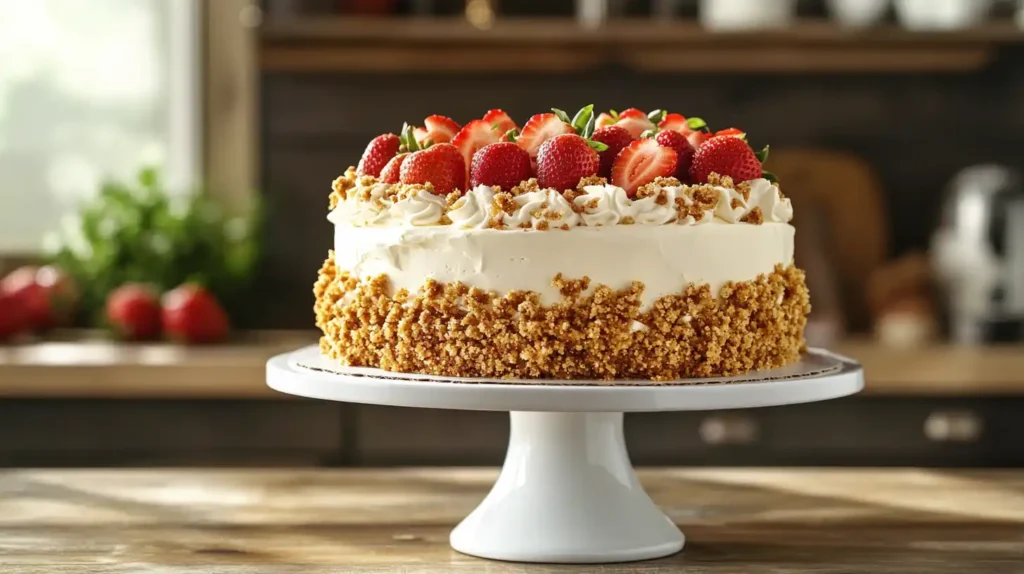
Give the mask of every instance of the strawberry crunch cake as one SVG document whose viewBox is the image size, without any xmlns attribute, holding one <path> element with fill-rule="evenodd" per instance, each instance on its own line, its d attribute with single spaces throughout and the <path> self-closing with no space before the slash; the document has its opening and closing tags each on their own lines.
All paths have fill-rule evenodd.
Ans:
<svg viewBox="0 0 1024 574">
<path fill-rule="evenodd" d="M 571 116 L 560 110 L 534 115 L 520 127 L 501 109 L 461 126 L 447 116 L 428 116 L 421 127 L 405 125 L 399 134 L 384 134 L 370 141 L 358 165 L 334 180 L 328 219 L 335 225 L 335 241 L 314 285 L 316 324 L 322 330 L 321 353 L 343 365 L 446 376 L 527 379 L 657 381 L 736 375 L 796 363 L 804 347 L 803 331 L 810 305 L 803 272 L 794 266 L 793 210 L 773 176 L 761 168 L 769 148 L 756 153 L 739 129 L 712 131 L 702 119 L 661 111 L 595 113 L 590 105 Z"/>
</svg>

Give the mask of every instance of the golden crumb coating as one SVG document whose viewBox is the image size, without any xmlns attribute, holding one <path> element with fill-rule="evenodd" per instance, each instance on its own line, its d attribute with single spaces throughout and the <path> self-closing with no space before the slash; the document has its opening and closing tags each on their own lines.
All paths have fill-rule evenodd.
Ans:
<svg viewBox="0 0 1024 574">
<path fill-rule="evenodd" d="M 781 265 L 751 281 L 727 283 L 715 297 L 708 285 L 689 285 L 678 294 L 660 297 L 647 310 L 641 311 L 642 282 L 618 290 L 580 278 L 553 277 L 553 285 L 560 289 L 561 301 L 543 306 L 538 293 L 530 291 L 488 292 L 460 283 L 443 284 L 428 278 L 418 292 L 392 291 L 387 275 L 358 279 L 337 268 L 330 252 L 314 285 L 316 324 L 323 333 L 319 344 L 324 355 L 348 365 L 374 367 L 391 371 L 451 376 L 529 379 L 641 379 L 665 381 L 697 377 L 732 376 L 755 370 L 777 368 L 797 361 L 804 346 L 803 332 L 810 304 L 803 271 Z"/>
</svg>

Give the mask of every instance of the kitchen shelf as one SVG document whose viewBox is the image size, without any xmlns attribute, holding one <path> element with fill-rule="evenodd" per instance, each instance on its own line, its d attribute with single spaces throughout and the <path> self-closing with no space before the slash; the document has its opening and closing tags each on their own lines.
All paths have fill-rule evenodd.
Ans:
<svg viewBox="0 0 1024 574">
<path fill-rule="evenodd" d="M 607 66 L 619 66 L 643 72 L 736 73 L 879 73 L 934 72 L 961 73 L 979 70 L 993 61 L 1001 45 L 1022 43 L 1024 32 L 1012 25 L 996 23 L 974 29 L 944 33 L 910 32 L 894 26 L 860 30 L 844 29 L 824 21 L 808 20 L 781 31 L 731 32 L 709 32 L 693 21 L 622 20 L 597 29 L 585 28 L 568 19 L 505 19 L 486 30 L 475 28 L 462 19 L 299 17 L 267 21 L 261 28 L 260 64 L 263 71 L 311 73 L 521 72 L 566 73 Z"/>
<path fill-rule="evenodd" d="M 60 340 L 0 347 L 0 398 L 78 398 L 285 399 L 289 398 L 266 387 L 264 365 L 271 356 L 317 342 L 315 331 L 270 331 L 249 333 L 228 344 L 205 347 L 187 347 L 166 343 L 130 344 L 108 341 L 91 334 L 73 334 Z M 863 394 L 871 396 L 942 397 L 1011 396 L 1024 395 L 1024 346 L 1016 345 L 971 348 L 940 345 L 904 350 L 881 346 L 869 340 L 850 340 L 835 346 L 835 350 L 863 362 L 868 384 Z"/>
</svg>

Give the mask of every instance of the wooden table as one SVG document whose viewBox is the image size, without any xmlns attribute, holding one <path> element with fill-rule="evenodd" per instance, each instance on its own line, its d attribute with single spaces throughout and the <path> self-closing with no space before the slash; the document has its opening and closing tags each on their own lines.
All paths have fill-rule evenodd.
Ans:
<svg viewBox="0 0 1024 574">
<path fill-rule="evenodd" d="M 462 573 L 485 574 L 528 572 L 743 574 L 841 573 L 906 574 L 1007 574 L 1024 572 L 1024 471 L 961 471 L 817 469 L 665 469 L 642 471 L 641 478 L 651 495 L 683 529 L 688 539 L 683 553 L 658 561 L 597 567 L 522 565 L 485 561 L 458 554 L 447 546 L 448 531 L 482 499 L 496 475 L 493 469 L 324 470 L 0 470 L 0 572 L 193 574 Z"/>
</svg>

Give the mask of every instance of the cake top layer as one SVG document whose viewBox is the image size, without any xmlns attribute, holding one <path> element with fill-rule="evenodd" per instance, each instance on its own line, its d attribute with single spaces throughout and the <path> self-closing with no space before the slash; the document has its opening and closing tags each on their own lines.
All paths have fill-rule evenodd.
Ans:
<svg viewBox="0 0 1024 574">
<path fill-rule="evenodd" d="M 754 153 L 742 131 L 734 128 L 712 132 L 705 121 L 659 110 L 646 114 L 636 109 L 594 115 L 592 106 L 586 106 L 571 118 L 561 110 L 535 115 L 520 129 L 505 112 L 495 109 L 463 126 L 444 116 L 429 116 L 422 127 L 404 125 L 400 135 L 384 134 L 371 141 L 357 166 L 335 180 L 330 204 L 332 222 L 357 226 L 399 226 L 450 225 L 463 228 L 542 229 L 623 224 L 675 224 L 789 222 L 793 209 L 772 175 L 761 168 L 769 148 Z"/>
</svg>

